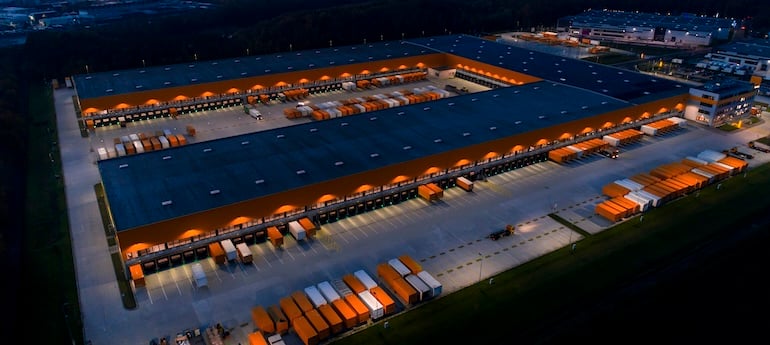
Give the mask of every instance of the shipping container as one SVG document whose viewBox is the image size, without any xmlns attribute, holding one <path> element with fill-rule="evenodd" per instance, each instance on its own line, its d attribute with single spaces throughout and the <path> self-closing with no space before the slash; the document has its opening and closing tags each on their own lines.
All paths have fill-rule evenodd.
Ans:
<svg viewBox="0 0 770 345">
<path fill-rule="evenodd" d="M 320 292 L 316 286 L 312 285 L 310 286 L 309 286 L 304 289 L 305 293 L 311 302 L 314 306 L 316 308 L 320 307 L 321 305 L 325 305 L 327 302 Z"/>
<path fill-rule="evenodd" d="M 308 237 L 312 237 L 315 233 L 317 229 L 317 226 L 307 217 L 303 217 L 298 220 L 298 221 L 303 228 L 304 228 L 306 232 Z"/>
<path fill-rule="evenodd" d="M 306 294 L 301 291 L 296 291 L 291 294 L 292 298 L 297 305 L 303 313 L 305 313 L 313 309 L 314 309 L 314 307 L 308 298 Z"/>
<path fill-rule="evenodd" d="M 100 148 L 97 148 L 97 154 L 98 160 L 104 160 L 108 159 L 108 156 L 106 148 L 102 147 L 98 147 Z"/>
<path fill-rule="evenodd" d="M 306 317 L 302 316 L 294 320 L 293 328 L 295 332 L 303 343 L 305 345 L 316 345 L 319 343 L 319 339 L 318 335 L 316 331 Z"/>
<path fill-rule="evenodd" d="M 393 280 L 397 278 L 403 277 L 402 275 L 386 262 L 384 262 L 377 265 L 377 274 L 384 282 L 388 283 Z"/>
<path fill-rule="evenodd" d="M 402 254 L 398 258 L 409 270 L 412 274 L 416 274 L 421 271 L 423 270 L 421 265 L 415 261 L 412 257 L 406 254 Z"/>
<path fill-rule="evenodd" d="M 180 144 L 177 137 L 176 136 L 172 134 L 173 135 L 167 135 L 165 136 L 169 142 L 171 147 L 176 147 L 180 146 Z"/>
<path fill-rule="evenodd" d="M 268 307 L 267 311 L 271 318 L 275 326 L 275 332 L 278 334 L 285 334 L 288 332 L 289 322 L 287 317 L 283 313 L 278 305 L 272 305 Z"/>
<path fill-rule="evenodd" d="M 461 176 L 457 177 L 456 182 L 457 186 L 464 190 L 469 192 L 473 190 L 473 182 L 466 178 Z"/>
<path fill-rule="evenodd" d="M 161 144 L 161 147 L 164 149 L 170 148 L 171 146 L 169 140 L 164 136 L 158 136 L 157 139 Z"/>
<path fill-rule="evenodd" d="M 333 334 L 338 334 L 344 330 L 344 325 L 342 319 L 333 309 L 330 304 L 324 304 L 317 308 L 320 313 L 330 326 L 331 332 Z"/>
<path fill-rule="evenodd" d="M 344 328 L 349 329 L 355 327 L 358 323 L 358 316 L 356 312 L 352 309 L 345 300 L 341 298 L 332 302 L 331 305 L 334 310 L 340 316 L 343 321 Z"/>
<path fill-rule="evenodd" d="M 183 134 L 176 134 L 176 136 L 180 146 L 188 144 L 187 143 L 187 141 Z"/>
<path fill-rule="evenodd" d="M 194 282 L 195 286 L 199 288 L 207 286 L 207 278 L 204 270 L 201 263 L 196 262 L 191 265 L 191 269 Z"/>
<path fill-rule="evenodd" d="M 370 314 L 369 310 L 363 303 L 358 296 L 357 292 L 356 294 L 348 295 L 343 298 L 352 309 L 356 312 L 358 324 L 366 323 L 370 319 Z"/>
<path fill-rule="evenodd" d="M 364 291 L 360 293 L 359 292 L 358 296 L 363 303 L 369 310 L 371 319 L 375 320 L 380 318 L 384 316 L 384 309 L 381 303 L 372 295 L 370 291 Z"/>
<path fill-rule="evenodd" d="M 417 291 L 418 295 L 418 300 L 421 301 L 429 296 L 431 292 L 431 288 L 420 279 L 420 278 L 413 274 L 409 274 L 404 277 L 405 280 Z"/>
<path fill-rule="evenodd" d="M 365 286 L 367 290 L 377 286 L 376 282 L 374 280 L 366 271 L 362 270 L 358 270 L 354 272 L 354 276 Z"/>
<path fill-rule="evenodd" d="M 293 326 L 293 320 L 298 317 L 303 315 L 303 311 L 300 309 L 291 296 L 287 296 L 280 299 L 279 302 L 281 309 L 291 325 Z"/>
<path fill-rule="evenodd" d="M 264 307 L 259 305 L 252 308 L 251 311 L 252 320 L 254 325 L 257 329 L 262 331 L 264 334 L 268 335 L 272 334 L 276 332 L 276 330 L 274 322 Z"/>
<path fill-rule="evenodd" d="M 392 297 L 382 288 L 383 287 L 378 286 L 368 291 L 379 301 L 383 308 L 383 315 L 390 315 L 396 311 L 396 304 Z"/>
<path fill-rule="evenodd" d="M 305 316 L 312 326 L 318 335 L 319 341 L 322 341 L 326 339 L 331 335 L 331 331 L 330 326 L 326 321 L 321 314 L 316 308 L 304 314 Z"/>
<path fill-rule="evenodd" d="M 285 345 L 285 344 L 281 335 L 279 334 L 274 334 L 267 337 L 267 342 L 272 345 Z"/>
<path fill-rule="evenodd" d="M 299 241 L 301 240 L 305 240 L 307 236 L 306 231 L 301 225 L 298 221 L 291 221 L 288 223 L 289 231 L 295 239 Z"/>
<path fill-rule="evenodd" d="M 431 290 L 428 297 L 435 297 L 441 294 L 443 288 L 441 283 L 434 277 L 428 272 L 423 270 L 415 274 L 427 285 Z"/>
<path fill-rule="evenodd" d="M 227 257 L 224 250 L 219 242 L 213 242 L 208 245 L 209 252 L 210 256 L 214 259 L 215 263 L 219 264 L 223 264 L 227 262 Z"/>
<path fill-rule="evenodd" d="M 334 288 L 334 290 L 338 293 L 340 297 L 350 294 L 354 293 L 342 279 L 333 279 L 332 281 L 331 279 L 331 284 Z"/>
<path fill-rule="evenodd" d="M 196 134 L 196 129 L 191 125 L 187 125 L 186 127 L 186 131 L 189 136 L 195 136 Z"/>
<path fill-rule="evenodd" d="M 394 269 L 403 277 L 411 273 L 411 271 L 401 260 L 397 258 L 393 258 L 393 259 L 388 260 L 388 264 Z"/>
<path fill-rule="evenodd" d="M 257 330 L 257 331 L 249 333 L 248 337 L 250 345 L 270 345 L 265 338 L 264 334 L 261 331 Z"/>
<path fill-rule="evenodd" d="M 342 279 L 349 288 L 356 294 L 361 292 L 367 290 L 367 289 L 363 284 L 355 275 L 351 274 L 345 274 Z"/>
<path fill-rule="evenodd" d="M 145 278 L 143 271 L 141 267 L 141 264 L 134 264 L 129 267 L 129 269 L 130 275 L 135 287 L 142 287 L 146 285 Z"/>
<path fill-rule="evenodd" d="M 253 257 L 252 252 L 246 243 L 242 242 L 236 245 L 236 249 L 238 254 L 239 260 L 244 264 L 253 262 Z"/>
<path fill-rule="evenodd" d="M 275 247 L 279 247 L 283 245 L 283 236 L 276 226 L 271 226 L 267 228 L 267 235 L 270 241 Z"/>
<path fill-rule="evenodd" d="M 126 156 L 127 154 L 126 149 L 123 143 L 117 143 L 119 144 L 115 144 L 115 149 L 118 157 Z"/>
<path fill-rule="evenodd" d="M 232 240 L 228 239 L 224 239 L 226 240 L 219 241 L 226 255 L 227 260 L 230 261 L 234 261 L 237 259 L 238 255 L 237 251 L 234 244 L 233 244 Z"/>
<path fill-rule="evenodd" d="M 150 138 L 149 138 L 152 148 L 153 151 L 155 151 L 163 149 L 163 147 L 160 141 L 157 137 L 152 137 Z"/>
<path fill-rule="evenodd" d="M 318 289 L 324 298 L 328 302 L 332 302 L 341 298 L 340 296 L 334 288 L 329 281 L 323 281 L 317 284 Z"/>
<path fill-rule="evenodd" d="M 132 142 L 136 153 L 139 154 L 143 153 L 145 152 L 144 147 L 141 141 L 140 140 L 136 140 Z"/>
</svg>

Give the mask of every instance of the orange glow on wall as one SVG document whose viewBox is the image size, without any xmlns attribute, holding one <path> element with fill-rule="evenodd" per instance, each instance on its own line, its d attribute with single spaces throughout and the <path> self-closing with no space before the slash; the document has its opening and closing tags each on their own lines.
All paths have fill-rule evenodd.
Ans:
<svg viewBox="0 0 770 345">
<path fill-rule="evenodd" d="M 236 93 L 240 92 L 240 90 L 236 88 L 231 88 L 227 90 L 227 93 Z"/>
<path fill-rule="evenodd" d="M 362 70 L 359 74 L 365 74 L 363 75 L 371 74 L 371 72 L 370 71 L 365 69 L 366 70 Z"/>
<path fill-rule="evenodd" d="M 336 200 L 337 198 L 337 196 L 332 194 L 326 194 L 322 196 L 317 200 L 318 203 L 322 203 L 328 201 Z"/>
<path fill-rule="evenodd" d="M 183 239 L 201 235 L 202 234 L 205 232 L 203 230 L 195 229 L 190 229 L 181 233 L 178 239 Z"/>
<path fill-rule="evenodd" d="M 471 161 L 467 159 L 462 159 L 458 161 L 454 164 L 454 167 L 460 167 L 471 163 Z"/>
<path fill-rule="evenodd" d="M 489 152 L 483 156 L 483 159 L 489 159 L 494 158 L 499 156 L 500 155 L 496 152 Z"/>
<path fill-rule="evenodd" d="M 188 98 L 188 97 L 184 95 L 178 95 L 172 99 L 176 101 L 181 101 L 189 99 Z"/>
<path fill-rule="evenodd" d="M 423 175 L 427 175 L 440 172 L 442 170 L 438 167 L 433 166 L 435 167 L 431 167 L 424 172 Z"/>
<path fill-rule="evenodd" d="M 421 62 L 420 62 L 415 65 L 419 68 L 424 68 L 425 66 L 425 64 Z"/>
<path fill-rule="evenodd" d="M 614 126 L 615 125 L 611 122 L 605 122 L 602 126 L 601 128 L 609 128 Z"/>
<path fill-rule="evenodd" d="M 340 77 L 344 78 L 352 76 L 351 75 L 351 74 L 347 72 L 345 72 L 341 74 Z"/>
<path fill-rule="evenodd" d="M 277 214 L 292 211 L 296 209 L 298 207 L 294 205 L 283 205 L 277 209 L 276 210 L 274 213 Z"/>
<path fill-rule="evenodd" d="M 264 86 L 262 85 L 256 84 L 258 85 L 253 85 L 250 89 L 254 90 L 258 90 L 264 88 Z"/>
<path fill-rule="evenodd" d="M 238 216 L 240 217 L 237 217 L 228 223 L 229 226 L 233 226 L 245 223 L 253 220 L 253 218 L 242 216 Z"/>
<path fill-rule="evenodd" d="M 309 81 L 308 79 L 304 78 L 301 79 L 297 82 L 302 83 L 308 83 Z"/>
<path fill-rule="evenodd" d="M 403 182 L 409 180 L 409 177 L 405 175 L 400 175 L 395 178 L 391 180 L 391 183 L 398 183 Z"/>
<path fill-rule="evenodd" d="M 146 105 L 150 105 L 159 104 L 160 102 L 156 99 L 150 99 L 145 102 Z"/>
<path fill-rule="evenodd" d="M 140 243 L 136 243 L 129 246 L 124 249 L 124 252 L 129 252 L 127 253 L 136 252 L 145 249 L 150 248 L 153 244 L 141 242 Z"/>
<path fill-rule="evenodd" d="M 510 151 L 511 152 L 516 152 L 523 151 L 524 149 L 524 147 L 520 145 L 517 145 L 513 147 Z"/>
<path fill-rule="evenodd" d="M 399 69 L 405 69 L 409 68 L 407 66 L 402 64 L 403 65 L 399 65 L 398 68 Z"/>
<path fill-rule="evenodd" d="M 88 114 L 100 111 L 101 110 L 96 108 L 90 107 L 92 108 L 88 108 L 83 111 L 85 112 L 83 113 Z"/>
<path fill-rule="evenodd" d="M 283 81 L 280 81 L 273 85 L 276 86 L 280 87 L 285 86 L 289 84 Z"/>
<path fill-rule="evenodd" d="M 550 141 L 546 139 L 542 139 L 538 140 L 535 144 L 536 146 L 540 145 L 544 145 L 548 143 Z"/>
<path fill-rule="evenodd" d="M 386 72 L 390 70 L 386 67 L 383 67 L 378 71 L 382 72 Z"/>
<path fill-rule="evenodd" d="M 574 136 L 570 133 L 566 132 L 564 133 L 557 138 L 560 140 L 566 140 L 571 138 Z"/>
<path fill-rule="evenodd" d="M 624 117 L 621 123 L 625 123 L 632 122 L 633 120 L 633 119 L 629 117 L 625 117 L 625 119 Z"/>
<path fill-rule="evenodd" d="M 590 127 L 587 127 L 583 129 L 580 133 L 582 134 L 589 133 L 594 131 L 594 129 Z"/>
<path fill-rule="evenodd" d="M 119 104 L 114 108 L 118 109 L 121 109 L 130 107 L 130 105 L 125 103 L 121 103 Z"/>
<path fill-rule="evenodd" d="M 214 95 L 214 93 L 209 91 L 208 91 L 201 93 L 201 97 L 209 97 Z"/>
<path fill-rule="evenodd" d="M 354 194 L 357 193 L 362 193 L 367 191 L 373 188 L 374 187 L 368 184 L 365 184 L 360 186 L 354 190 Z"/>
<path fill-rule="evenodd" d="M 680 111 L 684 111 L 685 105 L 682 103 L 677 103 L 675 107 L 676 110 L 682 112 Z"/>
<path fill-rule="evenodd" d="M 648 112 L 644 112 L 640 117 L 640 119 L 643 119 L 648 118 L 652 115 Z"/>
<path fill-rule="evenodd" d="M 327 75 L 324 75 L 320 77 L 319 80 L 327 80 L 332 78 Z"/>
<path fill-rule="evenodd" d="M 656 112 L 658 113 L 662 113 L 667 112 L 670 110 L 667 108 L 663 107 L 661 108 Z"/>
</svg>

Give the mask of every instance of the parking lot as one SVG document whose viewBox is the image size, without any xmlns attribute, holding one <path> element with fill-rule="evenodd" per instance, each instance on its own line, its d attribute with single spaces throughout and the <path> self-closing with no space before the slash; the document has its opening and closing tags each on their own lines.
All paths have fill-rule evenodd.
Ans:
<svg viewBox="0 0 770 345">
<path fill-rule="evenodd" d="M 268 243 L 251 245 L 255 260 L 250 264 L 215 265 L 212 259 L 201 260 L 210 284 L 200 289 L 193 286 L 189 264 L 148 275 L 146 286 L 136 289 L 137 309 L 128 311 L 122 306 L 93 189 L 99 178 L 92 149 L 121 135 L 169 128 L 181 132 L 188 124 L 197 127 L 196 135 L 190 143 L 310 121 L 285 119 L 282 112 L 285 105 L 259 106 L 265 119 L 256 120 L 244 113 L 241 107 L 181 116 L 176 120 L 160 119 L 131 123 L 125 128 L 99 128 L 91 138 L 81 138 L 75 119 L 70 88 L 55 91 L 56 107 L 74 253 L 86 338 L 94 344 L 146 344 L 152 339 L 172 336 L 179 332 L 221 323 L 232 331 L 227 344 L 247 343 L 246 335 L 254 329 L 249 308 L 258 305 L 273 305 L 293 291 L 361 269 L 375 275 L 377 264 L 402 254 L 409 254 L 442 283 L 445 295 L 578 240 L 581 235 L 564 227 L 546 215 L 554 212 L 590 233 L 596 233 L 610 225 L 608 221 L 593 215 L 593 206 L 602 200 L 601 187 L 606 183 L 711 149 L 719 151 L 734 146 L 756 154 L 749 166 L 770 160 L 770 154 L 750 150 L 745 143 L 770 134 L 766 124 L 729 133 L 693 125 L 662 137 L 645 137 L 641 142 L 622 148 L 618 160 L 595 155 L 563 165 L 548 161 L 489 177 L 484 181 L 477 181 L 472 193 L 454 187 L 445 191 L 443 200 L 433 204 L 417 199 L 323 225 L 314 240 L 299 244 L 286 235 L 284 249 L 277 249 Z M 509 223 L 516 226 L 515 234 L 493 241 L 487 238 L 488 233 L 505 228 Z M 352 97 L 347 91 L 310 97 L 315 102 Z M 291 333 L 284 338 L 289 345 L 300 345 L 299 339 Z M 441 80 L 407 85 L 416 87 L 431 83 L 441 87 Z M 463 81 L 452 80 L 453 85 L 464 86 Z M 378 94 L 388 90 L 369 90 Z"/>
</svg>

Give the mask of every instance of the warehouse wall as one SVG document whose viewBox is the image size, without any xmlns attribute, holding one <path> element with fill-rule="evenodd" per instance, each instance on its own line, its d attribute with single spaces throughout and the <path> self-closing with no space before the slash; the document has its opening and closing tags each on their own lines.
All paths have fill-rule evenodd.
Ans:
<svg viewBox="0 0 770 345">
<path fill-rule="evenodd" d="M 361 192 L 368 189 L 404 181 L 410 181 L 416 177 L 435 172 L 442 172 L 447 169 L 515 151 L 521 150 L 560 138 L 566 138 L 577 134 L 647 117 L 654 114 L 675 110 L 683 112 L 688 96 L 686 92 L 670 98 L 607 113 L 589 118 L 562 124 L 558 126 L 524 133 L 415 160 L 362 173 L 344 177 L 239 203 L 133 229 L 120 231 L 118 235 L 122 253 L 134 252 L 158 244 L 186 238 L 242 222 L 248 219 L 259 219 L 330 200 Z"/>
<path fill-rule="evenodd" d="M 85 115 L 103 110 L 114 109 L 169 102 L 174 100 L 245 91 L 243 90 L 275 86 L 283 83 L 294 84 L 304 82 L 336 78 L 359 74 L 380 72 L 384 69 L 393 70 L 418 67 L 422 68 L 445 65 L 446 55 L 437 53 L 427 55 L 345 65 L 324 68 L 300 70 L 295 72 L 279 73 L 257 77 L 237 79 L 194 85 L 190 85 L 107 96 L 95 98 L 80 99 L 80 105 Z"/>
</svg>

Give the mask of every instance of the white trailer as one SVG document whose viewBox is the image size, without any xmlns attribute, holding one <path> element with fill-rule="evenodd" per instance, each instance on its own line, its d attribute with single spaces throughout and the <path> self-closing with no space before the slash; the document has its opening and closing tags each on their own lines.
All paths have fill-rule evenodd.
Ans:
<svg viewBox="0 0 770 345">
<path fill-rule="evenodd" d="M 370 312 L 370 317 L 373 319 L 377 319 L 384 316 L 384 309 L 382 304 L 372 295 L 370 291 L 366 290 L 359 293 L 358 295 L 362 302 L 366 305 Z"/>
<path fill-rule="evenodd" d="M 411 272 L 408 267 L 401 262 L 398 258 L 393 258 L 388 261 L 388 265 L 390 266 L 403 277 L 411 273 Z"/>
<path fill-rule="evenodd" d="M 657 135 L 657 129 L 653 127 L 646 125 L 642 125 L 640 128 L 641 132 L 648 135 L 653 136 Z"/>
<path fill-rule="evenodd" d="M 140 140 L 134 140 L 133 143 L 133 145 L 137 154 L 142 153 L 144 153 L 144 147 Z"/>
<path fill-rule="evenodd" d="M 705 161 L 710 162 L 715 162 L 725 158 L 727 156 L 726 154 L 711 150 L 704 150 L 697 155 L 697 158 L 699 158 Z"/>
<path fill-rule="evenodd" d="M 435 297 L 441 294 L 442 290 L 442 284 L 429 273 L 423 270 L 416 274 L 425 284 L 429 286 L 431 290 L 430 293 L 430 297 Z"/>
<path fill-rule="evenodd" d="M 207 278 L 204 270 L 200 262 L 196 262 L 191 265 L 192 274 L 194 282 L 196 287 L 200 288 L 206 286 L 207 286 Z"/>
<path fill-rule="evenodd" d="M 429 297 L 431 292 L 431 288 L 426 284 L 417 276 L 412 274 L 407 274 L 404 278 L 418 293 L 418 300 L 421 301 L 424 299 Z"/>
<path fill-rule="evenodd" d="M 225 252 L 228 261 L 232 261 L 237 259 L 237 251 L 234 244 L 233 243 L 230 239 L 226 239 L 221 241 L 220 242 L 220 243 Z"/>
<path fill-rule="evenodd" d="M 602 139 L 606 142 L 608 142 L 610 146 L 616 147 L 620 145 L 620 139 L 614 137 L 610 135 L 604 135 Z"/>
<path fill-rule="evenodd" d="M 359 270 L 354 272 L 354 276 L 365 286 L 367 290 L 373 288 L 377 286 L 377 283 L 372 279 L 370 275 L 363 270 Z"/>
<path fill-rule="evenodd" d="M 291 221 L 288 223 L 289 231 L 295 239 L 299 241 L 301 240 L 305 240 L 307 236 L 306 231 L 301 225 L 298 221 L 294 220 L 296 221 Z"/>
<path fill-rule="evenodd" d="M 123 143 L 118 143 L 120 144 L 115 144 L 115 149 L 118 157 L 126 156 L 126 151 L 125 147 Z"/>
<path fill-rule="evenodd" d="M 140 140 L 139 135 L 135 133 L 131 133 L 130 135 L 129 133 L 129 137 L 131 141 L 136 141 Z"/>
<path fill-rule="evenodd" d="M 341 298 L 337 291 L 333 287 L 330 282 L 326 281 L 322 281 L 321 283 L 317 284 L 319 290 L 327 302 L 331 303 Z"/>
<path fill-rule="evenodd" d="M 307 287 L 303 290 L 308 297 L 313 305 L 317 308 L 323 305 L 327 304 L 327 302 L 320 292 L 316 286 L 312 285 Z"/>
<path fill-rule="evenodd" d="M 253 256 L 252 251 L 251 251 L 246 243 L 241 242 L 236 245 L 236 247 L 239 259 L 242 263 L 251 263 L 253 260 Z"/>
<path fill-rule="evenodd" d="M 106 148 L 102 147 L 99 147 L 97 150 L 99 160 L 105 160 L 109 158 L 108 155 Z"/>
<path fill-rule="evenodd" d="M 171 148 L 170 147 L 170 143 L 166 136 L 158 136 L 157 138 L 160 142 L 163 149 Z"/>
</svg>

